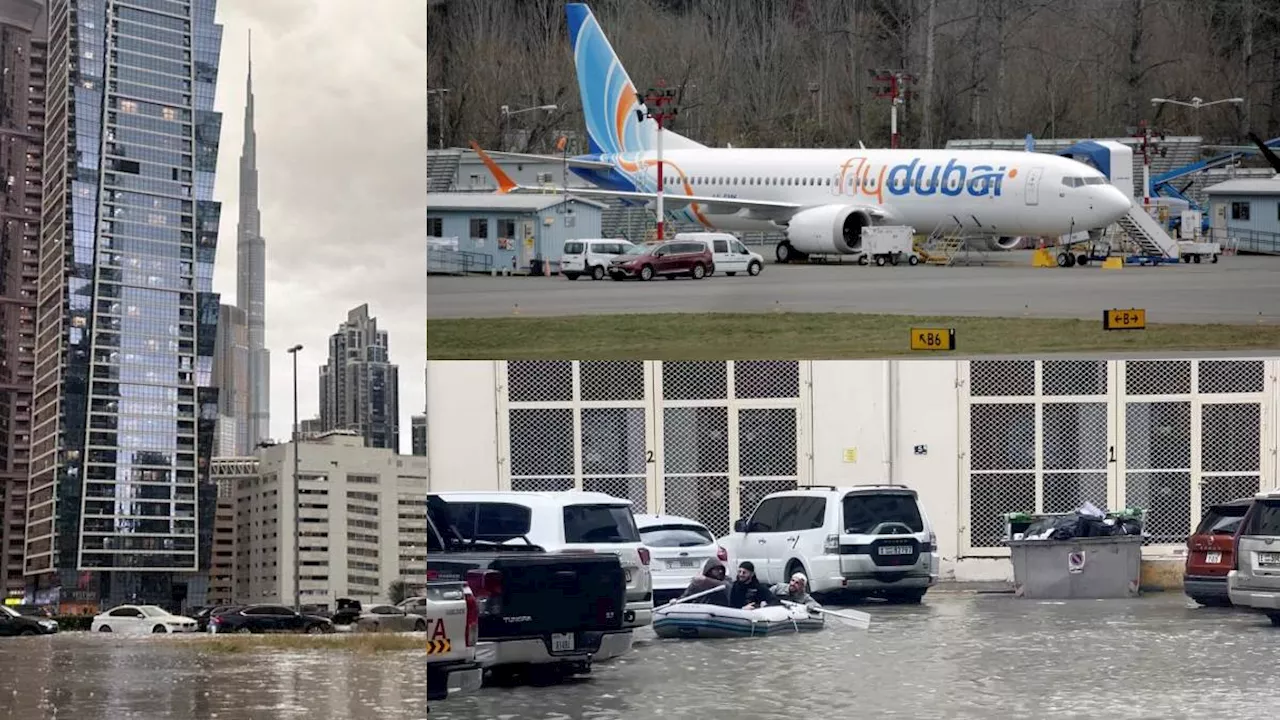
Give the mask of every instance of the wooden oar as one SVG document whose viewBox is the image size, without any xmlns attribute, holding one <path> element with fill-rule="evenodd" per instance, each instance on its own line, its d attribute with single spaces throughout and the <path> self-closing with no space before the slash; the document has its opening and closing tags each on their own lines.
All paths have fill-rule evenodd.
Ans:
<svg viewBox="0 0 1280 720">
<path fill-rule="evenodd" d="M 868 629 L 872 620 L 869 614 L 853 610 L 837 611 L 827 610 L 823 608 L 814 608 L 790 601 L 782 600 L 783 605 L 805 608 L 810 612 L 820 613 L 835 618 L 842 625 L 855 629 Z"/>
<path fill-rule="evenodd" d="M 673 599 L 664 605 L 678 604 L 711 594 L 718 591 L 727 591 L 728 587 L 724 585 L 719 586 L 684 597 Z"/>
</svg>

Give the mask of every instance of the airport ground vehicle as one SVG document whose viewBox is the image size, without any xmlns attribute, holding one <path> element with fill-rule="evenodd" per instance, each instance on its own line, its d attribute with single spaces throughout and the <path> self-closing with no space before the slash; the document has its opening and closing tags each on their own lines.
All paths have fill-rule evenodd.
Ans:
<svg viewBox="0 0 1280 720">
<path fill-rule="evenodd" d="M 740 272 L 756 277 L 763 269 L 763 256 L 751 250 L 740 240 L 729 233 L 713 232 L 692 232 L 688 233 L 679 233 L 674 237 L 675 241 L 704 242 L 712 253 L 713 266 L 708 275 L 720 272 L 728 276 L 733 276 Z"/>
<path fill-rule="evenodd" d="M 453 694 L 476 692 L 481 687 L 483 680 L 483 669 L 476 661 L 476 650 L 479 632 L 479 605 L 473 592 L 464 581 L 429 581 L 424 596 L 425 608 L 428 701 L 442 700 Z M 389 606 L 374 606 L 373 610 Z"/>
</svg>

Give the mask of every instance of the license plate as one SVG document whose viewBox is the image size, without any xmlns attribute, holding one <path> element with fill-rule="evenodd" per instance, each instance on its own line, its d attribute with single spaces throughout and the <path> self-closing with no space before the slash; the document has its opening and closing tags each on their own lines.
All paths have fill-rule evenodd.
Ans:
<svg viewBox="0 0 1280 720">
<path fill-rule="evenodd" d="M 881 555 L 889 555 L 893 556 L 902 555 L 911 555 L 914 549 L 910 546 L 902 545 L 891 545 L 889 546 L 881 546 L 877 552 Z"/>
<path fill-rule="evenodd" d="M 1280 553 L 1270 552 L 1261 552 L 1257 554 L 1257 560 L 1259 565 L 1280 565 Z"/>
<path fill-rule="evenodd" d="M 558 652 L 571 651 L 575 649 L 575 639 L 573 633 L 553 633 L 551 637 L 552 652 Z"/>
<path fill-rule="evenodd" d="M 1222 557 L 1221 552 L 1206 552 L 1205 562 L 1209 564 L 1218 564 L 1222 562 Z"/>
<path fill-rule="evenodd" d="M 676 559 L 672 560 L 667 560 L 667 568 L 692 568 L 697 566 L 696 560 L 690 559 Z"/>
</svg>

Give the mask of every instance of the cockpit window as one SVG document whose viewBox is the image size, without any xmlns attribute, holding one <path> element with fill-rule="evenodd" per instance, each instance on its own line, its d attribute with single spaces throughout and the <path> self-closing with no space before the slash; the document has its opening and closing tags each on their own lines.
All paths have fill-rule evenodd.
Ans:
<svg viewBox="0 0 1280 720">
<path fill-rule="evenodd" d="M 1062 178 L 1063 184 L 1068 187 L 1081 187 L 1085 185 L 1103 185 L 1107 183 L 1106 179 L 1100 176 L 1082 177 L 1074 177 L 1068 176 Z"/>
<path fill-rule="evenodd" d="M 1102 185 L 1107 183 L 1106 179 L 1104 177 L 1094 176 L 1092 177 L 1083 178 L 1086 185 Z"/>
<path fill-rule="evenodd" d="M 1076 177 L 1070 177 L 1064 176 L 1062 179 L 1063 184 L 1068 187 L 1079 187 L 1083 185 L 1082 178 Z"/>
</svg>

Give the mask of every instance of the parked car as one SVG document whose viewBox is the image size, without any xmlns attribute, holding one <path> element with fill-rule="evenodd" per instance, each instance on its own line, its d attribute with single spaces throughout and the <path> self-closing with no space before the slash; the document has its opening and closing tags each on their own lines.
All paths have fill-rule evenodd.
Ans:
<svg viewBox="0 0 1280 720">
<path fill-rule="evenodd" d="M 726 562 L 728 557 L 724 549 L 717 544 L 713 534 L 704 524 L 692 519 L 671 515 L 648 514 L 634 516 L 642 541 L 651 553 L 650 568 L 653 587 L 654 606 L 658 606 L 680 595 L 689 584 L 693 578 L 701 574 L 704 563 L 713 557 Z"/>
<path fill-rule="evenodd" d="M 179 633 L 194 632 L 198 629 L 196 621 L 189 617 L 174 615 L 158 606 L 152 605 L 121 605 L 94 617 L 90 627 L 92 632 L 114 632 L 131 634 L 146 633 Z"/>
<path fill-rule="evenodd" d="M 479 635 L 479 606 L 472 590 L 465 582 L 428 582 L 424 599 L 427 605 L 426 620 L 432 631 L 427 642 L 427 679 L 428 701 L 444 700 L 451 695 L 478 691 L 483 682 L 483 667 L 475 661 Z"/>
<path fill-rule="evenodd" d="M 878 597 L 894 603 L 919 603 L 930 588 L 937 583 L 939 571 L 935 533 L 914 489 L 895 485 L 837 486 L 814 486 L 770 494 L 761 501 L 749 519 L 737 520 L 733 533 L 719 541 L 731 559 L 730 568 L 744 560 L 752 561 L 761 580 L 768 583 L 785 582 L 795 572 L 805 572 L 813 593 L 838 592 L 856 597 Z"/>
<path fill-rule="evenodd" d="M 28 617 L 52 619 L 53 615 L 46 606 L 27 604 L 20 604 L 16 605 L 6 606 L 21 615 Z"/>
<path fill-rule="evenodd" d="M 314 634 L 334 632 L 333 624 L 329 619 L 315 615 L 301 614 L 290 608 L 278 605 L 261 604 L 251 605 L 213 616 L 208 623 L 208 632 L 215 633 L 303 633 Z"/>
<path fill-rule="evenodd" d="M 631 649 L 632 633 L 623 623 L 627 587 L 619 555 L 611 553 L 549 552 L 526 537 L 531 509 L 496 496 L 495 503 L 479 502 L 463 510 L 458 520 L 453 517 L 454 504 L 435 494 L 428 494 L 427 588 L 438 582 L 466 582 L 478 604 L 479 620 L 476 659 L 491 677 L 527 672 L 552 678 L 589 673 L 596 657 L 614 657 Z M 428 630 L 428 641 L 438 632 L 438 625 Z M 486 530 L 487 537 L 478 537 L 476 530 Z"/>
<path fill-rule="evenodd" d="M 613 280 L 621 280 L 630 277 L 649 280 L 657 276 L 674 277 L 687 275 L 695 279 L 701 279 L 714 272 L 715 268 L 713 255 L 706 243 L 689 241 L 685 242 L 670 241 L 648 246 L 634 246 L 611 261 L 608 271 Z"/>
<path fill-rule="evenodd" d="M 207 632 L 209 621 L 213 616 L 238 609 L 243 606 L 237 605 L 221 605 L 202 608 L 197 611 L 193 616 L 197 623 L 197 631 L 202 632 Z"/>
<path fill-rule="evenodd" d="M 1236 568 L 1228 573 L 1229 598 L 1234 605 L 1266 614 L 1273 625 L 1280 626 L 1280 491 L 1258 495 L 1244 518 L 1239 535 Z"/>
<path fill-rule="evenodd" d="M 409 612 L 394 605 L 380 604 L 363 607 L 359 601 L 348 600 L 355 605 L 342 606 L 345 599 L 339 599 L 339 608 L 331 619 L 337 632 L 424 632 L 428 629 L 427 620 L 424 615 Z"/>
<path fill-rule="evenodd" d="M 713 269 L 706 274 L 711 275 L 718 271 L 732 277 L 739 272 L 744 272 L 751 276 L 756 276 L 762 271 L 764 262 L 763 256 L 751 250 L 740 240 L 729 233 L 717 232 L 692 232 L 688 233 L 678 233 L 673 239 L 677 241 L 690 241 L 706 243 L 713 254 Z"/>
<path fill-rule="evenodd" d="M 622 255 L 635 246 L 626 240 L 614 239 L 581 239 L 565 241 L 560 262 L 562 275 L 569 280 L 575 280 L 584 275 L 588 276 L 595 280 L 601 280 L 605 278 L 608 268 L 615 257 Z"/>
<path fill-rule="evenodd" d="M 1236 568 L 1237 544 L 1244 518 L 1255 498 L 1249 497 L 1218 504 L 1209 507 L 1193 535 L 1188 540 L 1188 551 L 1184 572 L 1184 593 L 1202 606 L 1231 606 L 1227 582 L 1228 573 Z"/>
<path fill-rule="evenodd" d="M 51 619 L 25 615 L 7 606 L 0 605 L 0 636 L 31 636 L 57 633 L 59 628 L 57 622 Z"/>
</svg>

